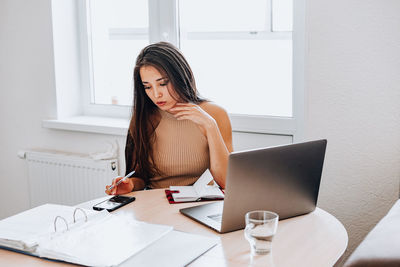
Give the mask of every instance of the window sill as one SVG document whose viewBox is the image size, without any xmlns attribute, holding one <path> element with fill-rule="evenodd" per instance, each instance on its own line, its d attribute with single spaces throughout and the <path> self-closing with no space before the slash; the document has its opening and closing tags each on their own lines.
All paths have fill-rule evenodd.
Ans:
<svg viewBox="0 0 400 267">
<path fill-rule="evenodd" d="M 126 136 L 129 125 L 129 119 L 94 116 L 76 116 L 62 119 L 43 120 L 42 125 L 44 128 L 93 133 Z M 295 131 L 294 119 L 290 118 L 280 118 L 256 116 L 236 115 L 230 115 L 233 133 L 234 132 L 261 133 L 266 134 L 293 135 Z"/>
<path fill-rule="evenodd" d="M 43 120 L 42 125 L 44 128 L 62 130 L 75 131 L 93 133 L 115 135 L 122 136 L 126 136 L 129 125 L 129 119 L 113 118 L 105 117 L 83 116 L 76 116 L 63 119 Z"/>
</svg>

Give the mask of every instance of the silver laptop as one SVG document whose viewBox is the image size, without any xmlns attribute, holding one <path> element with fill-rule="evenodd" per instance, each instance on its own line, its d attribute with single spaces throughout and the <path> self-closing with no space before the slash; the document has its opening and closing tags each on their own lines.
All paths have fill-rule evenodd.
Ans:
<svg viewBox="0 0 400 267">
<path fill-rule="evenodd" d="M 327 141 L 322 140 L 308 142 L 230 153 L 226 181 L 225 200 L 203 205 L 181 209 L 181 213 L 222 233 L 243 229 L 245 225 L 244 215 L 250 210 L 266 210 L 278 213 L 280 220 L 312 212 L 316 207 L 324 159 Z"/>
</svg>

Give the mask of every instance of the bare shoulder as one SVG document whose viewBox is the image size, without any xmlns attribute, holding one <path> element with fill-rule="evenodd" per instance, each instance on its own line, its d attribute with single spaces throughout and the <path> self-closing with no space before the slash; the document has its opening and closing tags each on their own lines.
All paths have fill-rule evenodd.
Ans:
<svg viewBox="0 0 400 267">
<path fill-rule="evenodd" d="M 225 109 L 214 103 L 205 101 L 206 102 L 201 103 L 199 106 L 212 117 L 213 117 L 217 124 L 220 131 L 222 137 L 229 152 L 233 152 L 232 139 L 232 129 L 230 120 L 228 114 Z"/>
<path fill-rule="evenodd" d="M 199 106 L 217 121 L 223 121 L 227 119 L 229 120 L 229 118 L 228 114 L 226 110 L 220 106 L 212 102 L 206 101 L 205 101 L 199 105 Z"/>
</svg>

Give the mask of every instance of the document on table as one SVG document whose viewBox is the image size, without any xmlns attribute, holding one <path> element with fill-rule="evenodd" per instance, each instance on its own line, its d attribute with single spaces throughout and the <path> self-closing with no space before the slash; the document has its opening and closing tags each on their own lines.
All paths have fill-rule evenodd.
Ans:
<svg viewBox="0 0 400 267">
<path fill-rule="evenodd" d="M 166 267 L 186 266 L 215 246 L 220 242 L 219 238 L 206 237 L 201 235 L 191 234 L 179 231 L 173 230 L 155 242 L 120 265 L 122 267 L 138 266 L 155 267 L 161 266 Z"/>
<path fill-rule="evenodd" d="M 0 221 L 0 246 L 31 254 L 36 256 L 90 266 L 115 266 L 120 264 L 147 247 L 174 229 L 170 226 L 151 224 L 134 220 L 132 216 L 125 214 L 114 215 L 106 211 L 98 212 L 86 210 L 88 220 L 86 222 L 83 218 L 75 223 L 65 219 L 68 225 L 59 224 L 61 231 L 54 232 L 54 221 L 55 217 L 62 215 L 66 218 L 72 218 L 75 208 L 66 206 L 47 204 Z"/>
</svg>

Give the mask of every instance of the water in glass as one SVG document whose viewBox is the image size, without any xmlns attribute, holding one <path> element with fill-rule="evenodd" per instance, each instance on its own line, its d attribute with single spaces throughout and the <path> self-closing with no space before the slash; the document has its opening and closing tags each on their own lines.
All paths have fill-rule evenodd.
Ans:
<svg viewBox="0 0 400 267">
<path fill-rule="evenodd" d="M 249 212 L 246 216 L 246 227 L 244 233 L 246 238 L 250 244 L 251 248 L 253 254 L 265 254 L 271 252 L 271 247 L 272 241 L 277 229 L 278 219 L 278 215 L 275 213 L 264 211 L 257 211 L 253 212 Z"/>
</svg>

